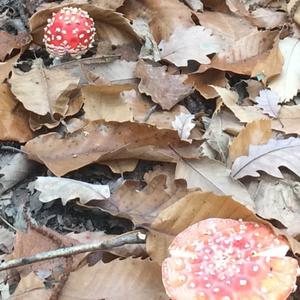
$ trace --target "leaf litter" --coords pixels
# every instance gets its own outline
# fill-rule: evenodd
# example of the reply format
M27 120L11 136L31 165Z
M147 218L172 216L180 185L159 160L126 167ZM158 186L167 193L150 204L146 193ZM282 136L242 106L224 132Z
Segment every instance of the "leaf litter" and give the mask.
M81 0L59 4L55 1L28 1L25 6L11 6L16 14L10 19L0 14L0 81L1 108L0 137L0 210L1 258L7 262L17 258L36 256L45 251L55 251L58 247L70 252L72 244L81 247L98 242L110 243L116 239L121 244L86 254L74 254L29 264L0 273L6 283L0 286L0 297L14 299L69 299L73 298L138 299L169 299L162 284L160 264L168 254L168 246L176 235L192 224L208 218L227 218L248 220L267 224L289 241L292 256L300 258L299 189L300 106L299 101L299 11L297 1L227 1L129 0L125 1ZM58 61L49 56L42 41L44 27L52 14L65 6L74 6L87 11L94 20L97 35L94 43L81 58L63 57ZM119 241L141 230L146 230L147 235L142 244ZM288 300L299 299L300 292L298 287Z

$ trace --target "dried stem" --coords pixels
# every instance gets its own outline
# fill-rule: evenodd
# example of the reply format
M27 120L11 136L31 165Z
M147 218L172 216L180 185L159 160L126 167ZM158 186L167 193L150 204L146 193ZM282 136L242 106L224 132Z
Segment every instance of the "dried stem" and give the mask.
M11 260L4 262L0 264L0 271L2 271L26 265L51 259L60 257L64 257L74 255L81 253L90 252L100 250L106 250L122 246L128 244L141 244L145 243L146 239L146 233L143 229L125 234L119 236L108 240L89 244L82 244L69 247L61 248L55 250L44 252L38 253L32 256L25 257Z

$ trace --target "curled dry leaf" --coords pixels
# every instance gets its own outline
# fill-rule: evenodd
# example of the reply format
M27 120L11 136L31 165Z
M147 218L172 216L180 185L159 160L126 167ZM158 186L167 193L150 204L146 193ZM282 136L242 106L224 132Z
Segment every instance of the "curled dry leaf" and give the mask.
M209 68L213 68L221 70L232 71L241 74L246 74L250 75L252 72L253 66L258 60L267 56L270 49L272 49L274 40L278 33L275 31L259 31L247 21L236 16L231 16L227 14L212 12L206 12L203 14L198 14L201 24L212 31L215 36L223 40L223 49L220 51L213 57L210 65L204 65L200 66L199 71L202 72Z
M125 1L126 0L113 0L115 1L107 0L90 0L89 3L90 4L94 5L96 7L103 9L115 10L121 6L122 6ZM73 3L80 4L85 4L88 2L85 0L64 0L63 3L68 3L75 4Z
M254 208L254 203L244 185L230 176L230 170L226 168L223 164L215 160L207 158L203 158L199 160L182 160L177 163L175 175L175 179L185 179L187 183L187 188L199 188L205 192L213 192L218 195L227 195L232 196L235 200L248 207L252 209Z
M271 124L271 120L257 120L250 123L248 123L244 129L240 131L239 135L235 138L233 140L229 148L229 157L230 161L233 161L240 156L248 155L248 150L250 145L257 145L264 144L268 142L272 135Z
M76 88L79 82L79 77L73 76L66 70L62 68L46 69L41 59L36 59L33 64L31 70L28 72L23 72L16 68L13 71L12 77L9 81L11 85L11 89L13 93L23 104L26 109L42 116L48 114L52 115L57 114L63 116L67 113L70 92ZM34 89L32 85L32 84L34 84Z
M259 177L260 175L257 171L263 171L275 177L284 178L279 168L280 167L286 167L300 177L300 142L300 138L295 138L291 137L287 139L279 140L271 139L267 144L261 145L249 145L249 152L248 156L242 156L236 159L232 167L232 176L238 179L247 176Z
M272 9L260 7L255 10L251 12L250 17L246 18L251 21L251 23L260 28L271 29L282 26L287 22L287 16L286 12L278 11L273 11Z
M173 63L177 66L182 67L187 66L189 60L194 60L202 64L209 64L211 61L208 55L215 53L217 53L221 50L223 42L221 38L213 35L211 30L206 28L202 26L194 26L186 28L182 27L177 27L173 33L168 40L164 40L160 42L159 46L161 53L161 59L169 61Z
M195 126L196 124L193 122L192 122L195 116L193 114L187 113L188 114L181 113L181 114L176 116L174 121L172 123L173 128L176 130L177 130L179 137L183 140L190 142L193 141L188 137L190 137L191 131Z
M73 200L78 198L81 204L85 204L92 200L102 200L106 199L110 197L110 190L108 185L92 184L80 181L67 178L45 177L39 176L34 182L30 183L29 188L38 190L40 192L39 199L41 202L46 203L60 198L63 205L66 205L68 201Z
M99 202L94 205L114 215L122 217L129 218L134 224L139 225L144 224L142 225L150 224L162 210L174 203L187 194L187 190L185 182L178 180L175 181L174 176L175 167L173 166L164 165L161 169L155 167L155 170L145 174L145 178L146 186L141 189L140 182L129 180L124 182L124 183L117 191L113 193L110 199L104 202Z
M165 1L157 0L127 0L124 4L119 10L126 15L129 19L137 19L139 18L146 19L149 23L153 37L158 44L161 40L167 40L174 31L176 27L180 26L187 27L194 25L191 16L192 16L192 12L188 7L178 0L163 0Z
M97 38L110 42L111 45L120 45L129 44L135 47L139 47L140 43L139 38L135 33L131 27L128 20L119 13L109 10L102 9L93 5L85 4L80 5L72 5L87 11L94 21L97 34ZM30 22L30 27L34 42L37 43L42 44L43 30L46 24L48 18L51 17L52 13L59 11L63 7L71 5L69 3L64 5L59 5L52 8L41 10L36 13L31 17Z
M278 75L272 78L268 86L275 92L280 96L280 102L287 102L291 100L297 93L299 89L300 81L300 71L298 67L298 59L300 56L300 41L295 38L287 37L280 41L279 42L279 48L284 59L284 63L283 65L282 72Z
M253 211L251 211L241 204L235 201L230 196L218 196L212 193L202 192L194 192L187 195L161 212L151 225L149 234L148 234L146 243L147 251L152 259L160 264L168 255L168 248L174 237L191 225L203 220L210 218L228 218L237 220L241 219L244 221L252 221L265 224L270 226L270 224L257 217ZM299 253L300 249L300 243L294 239L288 236L286 236L289 240L292 249L295 253ZM284 235L281 231L276 231L277 234Z
M128 299L135 300L145 299L150 300L169 300L166 294L162 283L161 274L161 269L159 265L149 259L138 259L128 258L123 260L116 259L108 263L98 263L92 267L86 266L82 267L71 273L66 284L63 289L60 296L60 300L66 300L79 298L82 299L94 299L96 294L98 299L120 300L124 300Z
M60 176L94 162L135 158L148 160L174 162L178 161L178 156L173 149L175 149L182 157L189 158L194 158L199 157L196 150L198 142L190 145L186 142L181 141L175 131L164 129L160 130L147 124L142 124L126 122L125 123L94 121L74 133L64 137L57 133L50 133L41 135L27 143L24 148L30 158L44 163L55 175Z
M16 101L13 95L6 84L0 84L0 107L1 105L0 114L0 140L10 140L17 141L21 143L25 142L32 138L33 136L32 132L29 127L28 120L29 115L27 111Z
M152 101L159 104L164 109L170 109L179 102L187 96L193 92L192 87L184 83L187 78L187 75L173 75L168 73L165 66L156 67L143 61L139 61L136 67L135 73L137 77L141 79L138 87L140 92L146 94L151 97Z
M275 118L279 116L278 115L280 110L280 106L278 105L279 99L280 101L279 97L274 91L266 89L264 89L259 92L259 96L254 99L257 103L257 107L261 108L263 112L271 117Z

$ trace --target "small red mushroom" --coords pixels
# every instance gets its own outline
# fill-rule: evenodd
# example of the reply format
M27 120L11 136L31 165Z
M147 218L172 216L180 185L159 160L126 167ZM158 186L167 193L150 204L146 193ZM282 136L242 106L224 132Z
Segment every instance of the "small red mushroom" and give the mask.
M202 221L191 226L175 237L169 248L170 256L164 260L162 268L162 275L164 286L169 297L174 300L285 300L294 290L298 269L297 259L285 256L289 248L287 241L281 236L275 235L271 229L267 226L253 222L246 222L229 219L212 218Z
M87 51L92 45L96 31L93 20L86 11L76 7L65 7L56 13L53 13L52 18L48 19L48 23L44 30L44 42L47 50L51 56L58 58L68 54L74 57L78 57L87 52Z

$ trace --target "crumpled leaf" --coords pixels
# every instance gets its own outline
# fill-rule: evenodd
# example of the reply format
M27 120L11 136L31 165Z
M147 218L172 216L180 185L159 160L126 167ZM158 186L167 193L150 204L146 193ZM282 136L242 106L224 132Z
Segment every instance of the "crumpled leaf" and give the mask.
M94 203L93 206L99 207L100 209L108 212L113 215L130 219L133 223L139 225L144 224L150 224L162 210L174 203L182 197L186 195L188 191L184 181L176 180L174 178L175 165L164 164L162 167L157 167L152 171L145 174L144 178L146 186L141 189L140 182L132 180L125 181L112 195L107 201Z
M244 129L240 131L239 135L235 138L233 140L229 148L229 157L230 161L233 161L240 156L248 155L248 150L250 145L266 144L272 135L271 124L271 120L257 120L250 123L248 123Z
M299 89L300 83L300 71L298 67L298 59L300 56L300 44L299 39L287 37L280 41L279 42L279 47L284 59L284 62L281 74L278 75L271 79L269 85L268 85L272 90L278 94L280 98L280 102L286 102L293 98L297 93Z
M278 105L279 101L280 100L278 95L273 91L268 89L264 89L259 92L259 96L254 99L257 103L257 105L256 106L262 109L264 113L270 116L271 117L277 118L280 110L281 106Z
M60 176L94 162L136 158L148 160L174 162L178 161L178 154L174 153L174 148L183 157L190 158L194 158L198 157L196 141L190 145L186 142L180 140L176 131L172 130L162 129L161 130L147 124L143 124L128 122L121 123L113 122L94 121L89 123L81 129L64 137L57 133L50 133L41 135L26 143L24 149L30 158L45 163L50 170L57 176Z
M38 190L40 192L39 199L41 202L46 203L54 200L60 198L63 205L66 205L68 201L78 198L81 204L85 204L92 200L101 200L106 199L110 197L110 190L108 185L92 184L80 181L67 178L47 177L39 176L34 182L30 183L29 188Z
M41 59L35 59L31 69L29 72L23 72L16 68L13 71L12 77L9 81L11 85L11 90L16 97L21 101L26 109L42 116L49 114L52 116L57 113L63 116L67 111L69 98L68 93L76 88L79 82L79 77L71 75L67 70L60 68L46 69Z
M230 170L226 168L223 164L215 160L210 159L206 158L202 158L199 160L183 160L178 162L176 167L175 176L176 179L185 179L187 183L187 188L200 188L204 192L213 192L218 195L225 195L232 196L235 200L249 208L254 208L254 203L244 185L230 176Z
M126 0L123 6L118 10L124 14L129 19L137 19L139 18L146 19L149 23L150 28L156 42L158 43L162 40L167 40L174 31L176 27L180 26L184 27L188 27L194 25L191 17L192 13L190 9L179 0L163 0L165 1L157 0Z
M285 12L279 11L275 11L271 9L267 8L260 7L253 11L252 11L250 15L251 17L249 18L252 23L258 27L261 28L271 29L282 26L287 22L287 13Z
M187 66L189 60L194 60L202 64L209 64L211 60L208 55L219 52L222 47L222 40L218 37L213 35L211 30L206 28L202 26L194 26L186 28L182 27L177 27L173 33L167 41L164 40L160 42L159 47L161 50L161 59L167 60L171 62L180 67Z
M139 300L143 299L152 300L168 300L169 298L166 294L162 283L161 274L161 269L159 265L149 259L142 260L142 259L127 258L123 260L114 260L109 263L100 262L91 267L85 266L71 273L60 295L60 300L81 299L96 299L119 300Z
M0 140L5 141L3 140L17 141L22 143L27 141L33 137L32 131L30 130L28 120L29 115L27 111L15 100L13 95L6 84L1 84L0 87Z
M300 138L296 138L290 137L291 138L279 140L270 139L268 143L263 145L249 145L249 152L248 156L242 156L236 159L232 167L232 176L237 179L247 176L259 177L260 175L257 171L263 171L274 177L283 178L282 174L279 167L285 167L289 169L297 175L300 176Z
M6 253L7 254L12 252L13 247L15 235L15 233L8 229L4 227L0 226L0 250L2 253Z
M160 213L151 225L150 231L147 237L146 243L147 251L152 259L160 264L168 255L168 247L175 236L191 225L208 218L221 218L242 219L245 221L252 221L269 225L267 222L257 217L255 213L239 203L235 201L229 196L218 196L212 193L202 192L192 192L187 195L172 205L168 207ZM300 243L294 239L288 236L291 247L296 253L300 253ZM283 232L278 232L279 234L283 234Z
M143 61L139 61L136 67L135 73L138 78L141 78L141 80L138 87L140 92L149 95L154 102L160 104L161 108L169 110L176 104L182 100L187 96L193 92L192 87L184 83L187 78L187 75L175 75L169 74L166 70L166 66L161 66L155 67Z
M174 121L172 121L172 125L175 130L177 130L179 137L183 140L190 142L192 140L190 139L189 139L191 132L191 130L195 127L196 123L192 122L195 116L193 114L187 113L188 114L181 113L181 114L176 116Z

